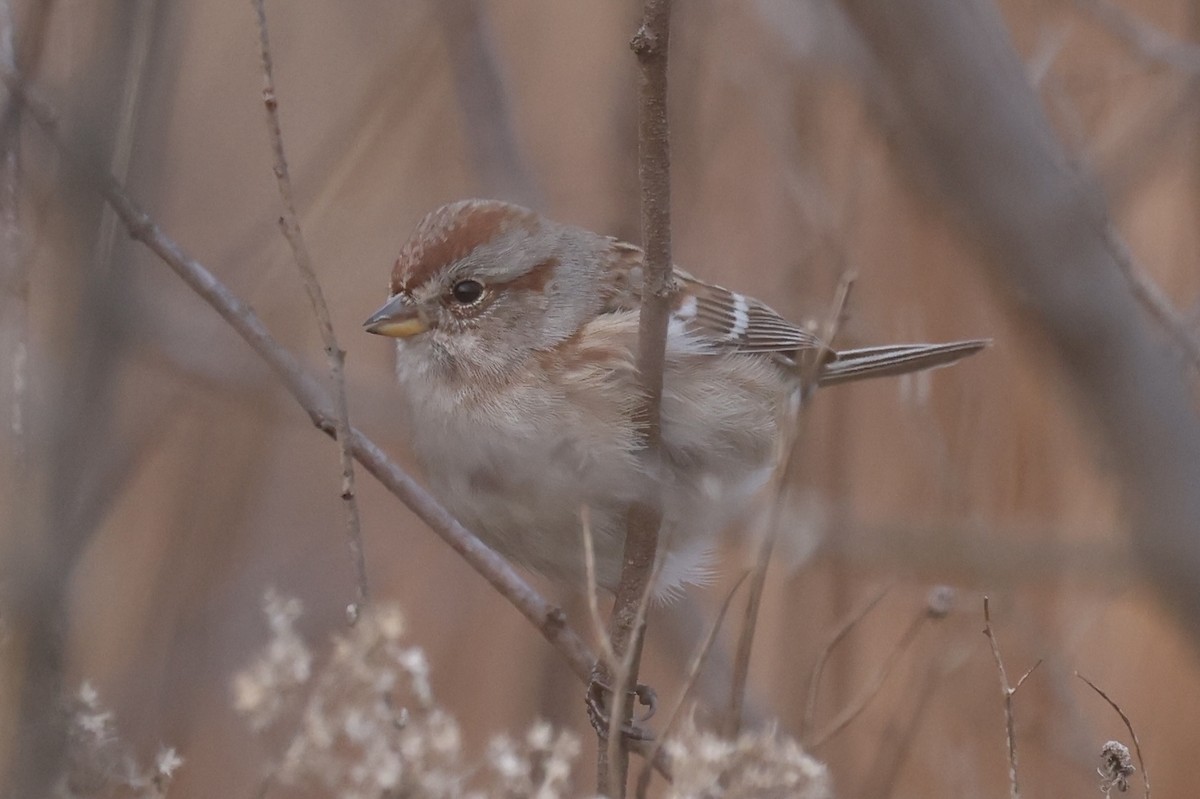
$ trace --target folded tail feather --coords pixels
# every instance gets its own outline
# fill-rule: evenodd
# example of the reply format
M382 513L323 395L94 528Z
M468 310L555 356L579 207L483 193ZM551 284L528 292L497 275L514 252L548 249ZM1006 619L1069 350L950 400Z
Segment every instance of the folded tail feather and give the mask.
M832 385L868 378L892 376L949 365L990 345L990 340L969 340L949 343L888 345L846 350L834 353L823 367L819 380L821 386Z

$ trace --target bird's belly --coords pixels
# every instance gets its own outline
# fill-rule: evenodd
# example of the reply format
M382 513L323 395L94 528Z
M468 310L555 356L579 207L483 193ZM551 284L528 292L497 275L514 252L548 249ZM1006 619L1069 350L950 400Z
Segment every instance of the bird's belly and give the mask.
M574 580L584 575L581 511L587 507L598 570L603 573L602 582L619 567L621 551L615 515L645 491L645 481L639 477L637 459L619 450L583 449L570 430L546 421L514 435L499 436L494 430L480 430L476 425L426 426L414 435L413 445L424 466L433 491L465 525L496 550L522 564L556 579Z
M494 549L518 563L564 582L582 586L586 563L581 513L586 507L599 585L615 588L622 560L628 506L636 500L660 500L664 525L659 547L665 558L660 577L660 594L686 582L698 582L708 573L708 556L715 536L743 516L751 499L770 474L770 426L763 422L753 429L762 431L751 448L721 424L683 424L675 421L679 390L690 388L675 381L664 402L664 477L658 486L647 474L636 450L633 426L617 412L617 403L606 399L585 409L550 395L511 394L489 404L464 407L459 396L438 393L436 383L409 382L411 442L435 494L460 521ZM709 395L697 387L686 400L691 407Z

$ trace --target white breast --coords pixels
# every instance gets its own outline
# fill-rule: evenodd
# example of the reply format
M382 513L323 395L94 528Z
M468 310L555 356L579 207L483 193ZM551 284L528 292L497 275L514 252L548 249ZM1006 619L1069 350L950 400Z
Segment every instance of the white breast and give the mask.
M428 372L425 360L401 342L396 367L408 408L412 447L424 466L433 491L464 524L502 554L549 576L582 586L584 562L579 510L589 507L599 583L615 588L621 563L626 510L631 501L655 495L635 450L633 431L627 417L630 380L613 376L571 401L560 386L519 381L519 385L458 386ZM774 429L773 399L762 395L764 371L756 367L719 368L718 358L706 355L702 361L667 370L663 411L665 452L679 456L677 462L668 461L662 490L665 554L659 595L668 595L682 583L702 581L708 573L707 552L715 535L745 511L746 504L770 475L769 451ZM747 396L755 399L747 417Z

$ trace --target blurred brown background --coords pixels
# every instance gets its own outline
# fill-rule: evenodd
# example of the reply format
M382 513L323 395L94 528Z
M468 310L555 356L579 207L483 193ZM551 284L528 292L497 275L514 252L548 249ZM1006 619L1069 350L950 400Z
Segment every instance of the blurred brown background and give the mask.
M1128 737L1117 716L1071 674L1080 670L1115 698L1134 721L1160 797L1194 794L1200 671L1196 650L1136 574L1108 460L1035 337L1021 332L944 207L914 191L897 165L888 115L873 95L863 45L834 6L821 1L677 2L671 86L675 260L696 274L762 297L793 319L822 318L844 269L858 273L842 344L992 336L991 350L937 374L836 388L819 395L807 423L793 517L769 581L751 677L754 711L797 733L811 666L838 622L887 583L893 589L834 653L818 706L818 728L855 700L938 583L959 588L955 612L923 629L860 718L813 753L830 764L839 796L997 796L1007 789L1003 715L995 668L982 629L981 595L987 592L1010 674L1045 661L1015 699L1023 785L1034 796L1094 795L1100 745ZM337 455L244 344L154 256L132 242L35 128L20 136L20 236L5 265L3 380L4 573L2 751L16 758L19 703L41 608L66 597L65 686L92 681L127 739L147 757L167 742L187 759L170 792L173 797L253 796L268 750L233 712L229 679L266 641L260 598L269 585L305 601L303 628L317 648L340 625L355 588L342 530ZM303 225L345 350L353 423L409 464L393 391L390 342L360 334L359 323L383 301L391 259L421 214L444 201L475 195L524 200L555 218L638 240L635 65L627 43L640 15L639 3L429 2L269 3L280 111ZM256 26L248 1L50 3L34 85L60 112L63 137L122 180L163 229L256 308L276 335L321 372L321 343L300 280L276 225L279 209L262 109ZM1163 65L1120 37L1092 4L1012 2L1000 4L1012 38L1064 143L1097 178L1138 260L1186 314L1194 314L1200 247L1197 73ZM587 733L581 688L539 634L392 497L360 473L359 487L372 592L399 601L432 661L434 688L479 752L492 734L544 717ZM720 579L652 617L646 680L671 697L691 650L747 555L730 547ZM1142 0L1121 7L1182 41L1200 34L1195 3ZM700 683L707 700L721 704L729 635ZM586 630L577 593L538 581ZM38 29L39 4L13 4L18 36ZM487 93L481 75L503 80L503 94Z

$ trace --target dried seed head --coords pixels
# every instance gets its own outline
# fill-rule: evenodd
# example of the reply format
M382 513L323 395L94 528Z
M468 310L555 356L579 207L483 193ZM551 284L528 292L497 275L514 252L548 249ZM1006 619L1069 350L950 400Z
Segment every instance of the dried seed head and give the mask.
M1101 750L1102 767L1096 769L1102 778L1101 789L1107 797L1115 787L1120 793L1127 791L1129 778L1136 770L1128 747L1117 741L1108 741Z

